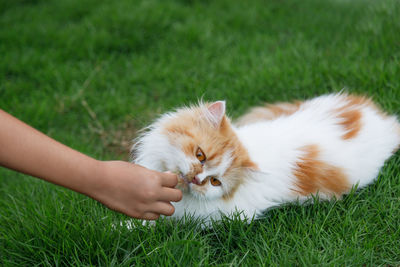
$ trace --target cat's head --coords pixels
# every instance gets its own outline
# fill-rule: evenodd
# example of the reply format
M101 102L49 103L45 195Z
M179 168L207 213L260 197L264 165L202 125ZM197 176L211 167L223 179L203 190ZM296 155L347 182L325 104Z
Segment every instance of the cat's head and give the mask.
M149 127L148 131L139 138L133 150L135 162L149 168L161 171L171 171L179 174L181 178L180 187L184 192L200 199L231 199L236 191L244 182L249 171L257 167L250 159L247 151L240 142L233 129L229 120L225 114L225 101L218 101L213 103L202 103L196 106L179 109L175 112L165 114L157 121Z

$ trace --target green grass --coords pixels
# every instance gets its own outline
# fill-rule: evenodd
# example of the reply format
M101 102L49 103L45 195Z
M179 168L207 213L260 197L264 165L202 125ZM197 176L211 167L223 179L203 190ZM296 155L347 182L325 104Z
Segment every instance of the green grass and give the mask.
M226 99L230 116L236 117L252 106L266 102L302 99L342 89L371 96L389 113L400 113L400 3L396 0L326 0L213 1L179 0L174 1L32 0L0 0L0 107L63 143L99 159L127 159L127 144L137 130L146 125L160 113L201 98L208 100ZM138 225L133 232L121 226L113 230L111 225L125 219L94 201L71 191L4 169L0 169L0 265L10 266L57 265L123 265L168 265L193 266L206 265L302 265L355 266L400 265L400 156L398 152L384 167L376 183L337 202L318 202L312 205L290 205L269 211L264 219L246 225L237 220L225 220L208 230L198 229L196 221L186 224L162 220L154 229Z

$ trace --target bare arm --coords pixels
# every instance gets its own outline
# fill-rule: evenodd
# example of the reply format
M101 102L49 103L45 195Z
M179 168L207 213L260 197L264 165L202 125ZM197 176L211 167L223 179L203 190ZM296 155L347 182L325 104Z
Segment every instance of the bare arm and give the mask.
M170 201L179 201L182 197L181 191L174 188L178 182L175 174L156 172L137 165L121 161L98 161L66 146L56 141L36 130L0 109L0 165L4 166L67 188L86 195L95 199L112 209L126 214L132 217L144 219L157 219L160 214L173 215L174 209Z

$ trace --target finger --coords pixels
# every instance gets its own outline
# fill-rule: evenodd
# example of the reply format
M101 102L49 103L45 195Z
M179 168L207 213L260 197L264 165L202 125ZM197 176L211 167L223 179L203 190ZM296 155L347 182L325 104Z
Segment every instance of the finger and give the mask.
M156 213L159 213L167 216L171 216L175 211L175 209L173 205L167 202L160 201L156 203L155 203L152 208L151 210Z
M157 220L160 216L161 215L153 212L147 212L142 216L143 218L141 219L150 220Z
M161 192L160 192L158 200L163 201L172 202L170 201L176 202L180 201L182 198L182 192L181 190L167 187L163 187L165 188L162 188Z
M161 180L161 182L162 186L173 187L175 187L176 186L178 182L178 178L176 174L169 172L164 172L166 173L162 173Z

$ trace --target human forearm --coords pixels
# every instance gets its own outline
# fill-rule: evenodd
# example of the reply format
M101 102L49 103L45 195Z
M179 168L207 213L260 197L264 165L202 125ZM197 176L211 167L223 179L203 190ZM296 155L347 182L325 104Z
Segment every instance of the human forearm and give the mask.
M93 185L92 177L95 176L96 167L100 162L68 147L52 139L13 117L0 109L0 165L22 172L77 191L83 193L87 194L88 187Z

